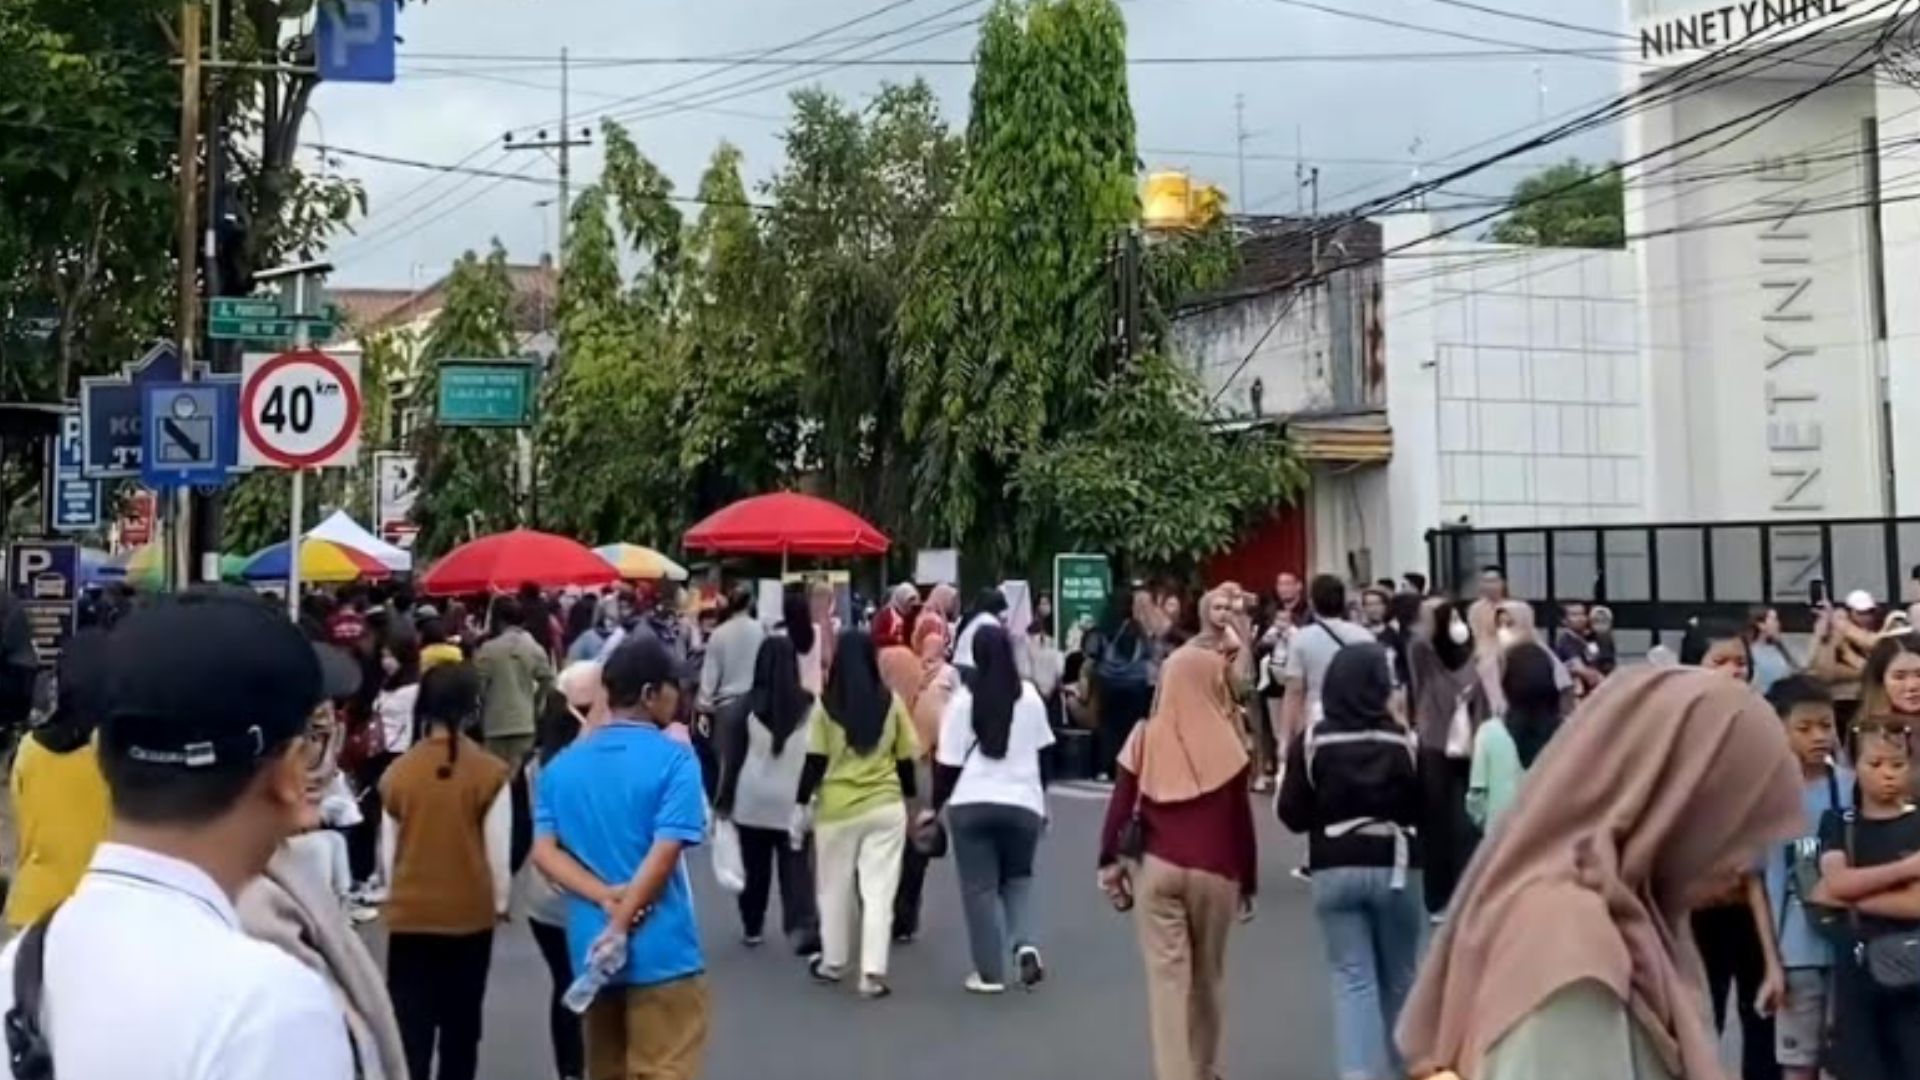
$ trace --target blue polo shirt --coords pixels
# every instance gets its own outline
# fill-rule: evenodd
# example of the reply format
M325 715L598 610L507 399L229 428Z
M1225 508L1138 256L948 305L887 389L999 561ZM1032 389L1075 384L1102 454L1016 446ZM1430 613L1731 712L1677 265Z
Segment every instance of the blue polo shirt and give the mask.
M1819 824L1828 810L1850 809L1856 776L1848 769L1836 766L1831 780L1825 777L1804 781L1802 794L1804 821L1801 841L1768 848L1764 878L1773 915L1782 966L1789 969L1818 969L1832 966L1832 949L1813 927L1798 897L1789 885L1790 864L1802 858L1818 859Z
M692 847L705 837L706 809L700 771L694 753L649 723L617 720L566 749L543 770L536 788L535 827L538 835L550 837L603 881L617 885L629 882L657 838L677 840ZM629 939L628 964L611 982L622 985L644 987L700 974L705 969L684 862L671 878L654 907ZM567 895L567 938L576 974L584 969L588 949L606 927L607 917L597 904Z

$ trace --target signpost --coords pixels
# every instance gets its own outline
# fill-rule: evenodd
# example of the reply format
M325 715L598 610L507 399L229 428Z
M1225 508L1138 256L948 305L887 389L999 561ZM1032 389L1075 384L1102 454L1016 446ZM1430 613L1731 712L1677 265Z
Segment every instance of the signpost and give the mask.
M1111 568L1107 556L1096 554L1057 554L1054 559L1055 639L1065 649L1071 631L1097 625L1107 607L1112 591Z
M395 79L395 0L332 0L318 5L315 58L320 80L342 82L392 83Z
M143 433L143 387L155 383L181 383L187 375L176 347L163 341L117 376L83 378L81 396L82 474L89 479L127 479L140 477L145 448ZM226 472L234 471L239 440L237 428L238 377L213 374L197 381L216 388L226 399L221 409L221 428L217 442L221 450L220 464Z
M306 469L350 465L358 459L362 408L359 357L336 357L307 346L271 357L251 355L244 358L239 407L243 445L239 454L242 463L291 470L289 609L297 617L299 598L299 555ZM304 292L304 279L296 279L295 288Z
M48 452L48 470L45 482L48 503L46 517L49 530L55 532L86 531L99 528L103 517L102 485L99 481L86 479L82 474L85 452L81 415L76 408L62 417L60 434L53 440Z
M498 359L447 359L438 364L437 423L443 427L523 428L531 425L538 368L534 360L502 358Z
M52 666L75 629L80 588L78 546L68 542L24 541L12 544L8 564L8 589L26 613L39 662L43 666Z
M416 529L410 519L417 495L417 457L411 454L383 452L374 455L376 482L375 528L381 537L391 543L404 546L404 541L410 540Z
M151 383L143 389L142 429L144 442L140 477L146 486L158 490L190 485L219 486L227 480L222 461L236 456L230 447L223 455L220 440L234 425L224 420L227 398L220 385L204 381L195 383Z

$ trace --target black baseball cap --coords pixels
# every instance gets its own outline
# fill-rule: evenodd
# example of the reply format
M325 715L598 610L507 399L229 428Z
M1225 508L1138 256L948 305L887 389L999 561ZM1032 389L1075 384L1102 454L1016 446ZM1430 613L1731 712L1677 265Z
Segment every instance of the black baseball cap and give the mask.
M250 596L237 596L226 590L190 591L137 610L118 625L107 640L110 668L103 742L120 754L146 764L202 768L248 764L304 733L312 712L328 695L326 672L315 646L287 618Z

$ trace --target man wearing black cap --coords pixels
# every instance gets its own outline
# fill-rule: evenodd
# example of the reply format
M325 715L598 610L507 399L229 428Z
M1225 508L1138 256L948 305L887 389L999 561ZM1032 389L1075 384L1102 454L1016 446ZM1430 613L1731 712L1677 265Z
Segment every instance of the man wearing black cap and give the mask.
M275 948L244 936L232 900L264 867L282 841L316 820L307 788L307 718L323 696L322 670L311 646L294 626L253 599L194 593L136 612L107 641L110 672L98 754L113 806L113 823L73 896L0 955L0 1002L17 1063L24 1043L46 1046L46 1075L65 1080L148 1077L188 1080L349 1080L355 1073L342 1012L321 978Z

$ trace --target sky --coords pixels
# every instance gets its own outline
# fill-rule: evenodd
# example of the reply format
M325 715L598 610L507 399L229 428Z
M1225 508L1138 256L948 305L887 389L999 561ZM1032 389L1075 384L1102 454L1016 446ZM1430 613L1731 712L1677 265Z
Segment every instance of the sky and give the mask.
M849 59L921 60L970 58L985 0L411 0L402 15L399 78L391 85L321 84L304 133L303 165L362 181L369 210L331 249L335 286L425 287L461 254L499 239L515 262L533 262L554 246L558 170L546 151L506 149L501 139L557 135L561 48L571 51L571 129L594 128L593 145L572 152L575 192L600 173L598 123L608 113L622 118L640 148L689 195L714 148L724 139L742 148L750 188L777 170L789 93L810 84L862 101L884 82L923 76L936 90L956 131L964 125L971 71L967 66L835 65ZM1618 94L1630 69L1610 52L1631 46L1618 0L1121 0L1129 29L1129 82L1144 165L1184 170L1225 188L1236 210L1288 214L1312 202L1295 181L1297 163L1319 168L1320 210L1332 213L1408 183L1416 168L1506 147L1555 118ZM1615 126L1561 144L1527 161L1617 158L1621 132ZM347 151L525 175L536 183L447 174L370 160ZM1504 193L1528 168L1511 162L1460 182L1463 197ZM753 65L634 63L653 58L754 57L793 44ZM1224 63L1223 57L1315 57L1315 61ZM1237 133L1245 131L1245 192L1238 191ZM1151 63L1170 58L1211 58L1205 63ZM1456 59L1408 58L1404 54L1439 52Z

